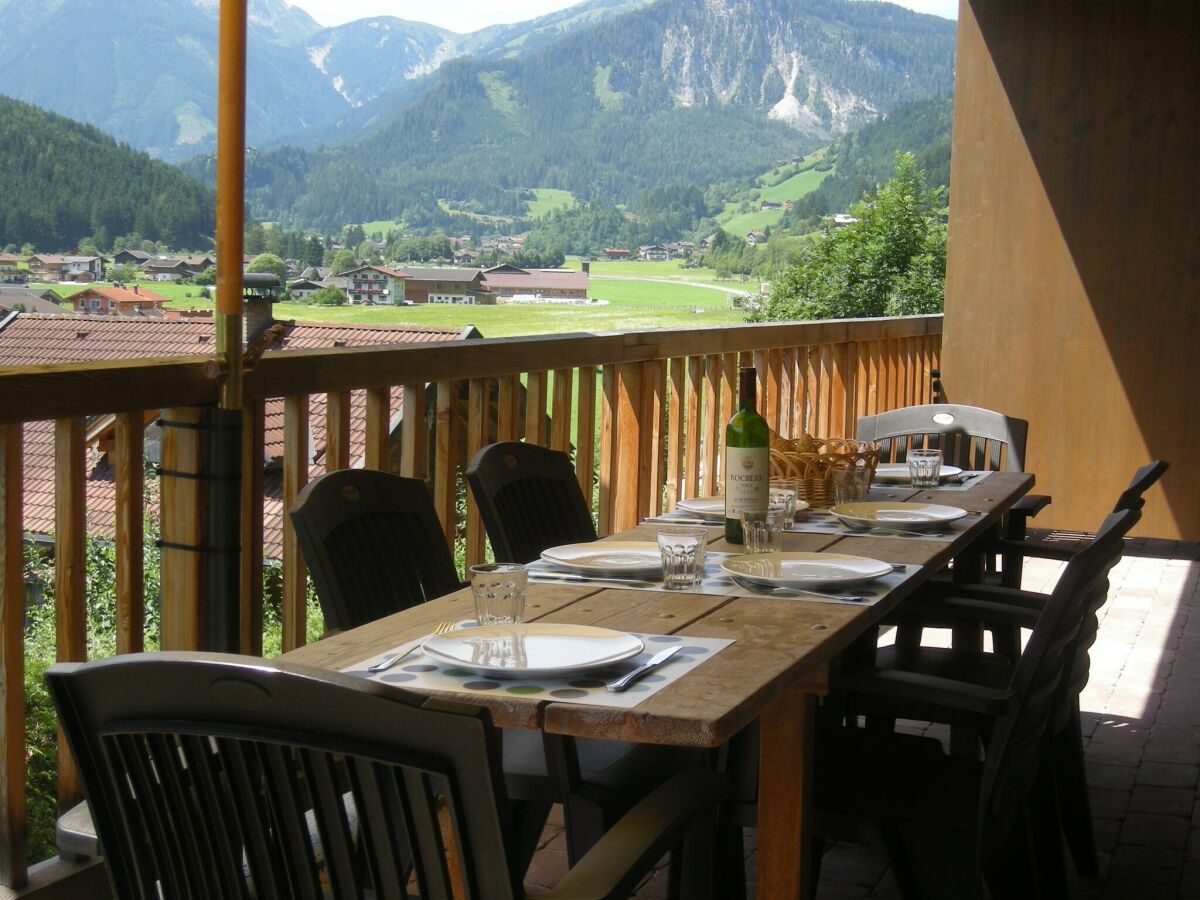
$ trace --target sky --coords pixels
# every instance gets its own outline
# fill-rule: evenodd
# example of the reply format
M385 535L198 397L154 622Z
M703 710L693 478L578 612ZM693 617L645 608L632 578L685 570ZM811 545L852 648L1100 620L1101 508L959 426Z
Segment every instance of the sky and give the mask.
M384 15L432 24L460 33L470 32L492 24L520 22L574 5L579 0L441 0L437 4L425 0L289 0L292 4L306 10L320 25L331 26L363 18ZM901 6L951 19L957 18L958 0L896 0Z

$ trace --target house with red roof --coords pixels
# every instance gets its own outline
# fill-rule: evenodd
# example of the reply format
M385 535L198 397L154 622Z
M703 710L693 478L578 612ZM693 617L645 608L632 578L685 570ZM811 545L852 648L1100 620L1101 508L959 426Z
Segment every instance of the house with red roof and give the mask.
M409 276L404 271L376 265L364 265L337 274L346 280L346 290L350 303L374 305L384 304L403 305L407 302L405 282Z
M589 276L586 272L563 269L526 269L506 264L483 270L483 288L496 296L498 302L503 302L507 299L552 300L587 300Z
M0 366L41 365L55 363L192 355L214 351L215 329L213 318L151 318L82 315L47 316L19 314L0 319ZM267 308L247 317L249 343L267 342L266 354L303 350L455 341L482 337L475 328L457 329L396 325L359 326L277 322ZM24 512L26 529L33 534L50 535L54 529L54 422L31 422L24 427ZM87 506L89 534L109 539L114 535L116 506L113 469L108 456L112 440L114 417L100 417L88 424ZM282 501L283 400L273 399L266 402L264 530L264 554L271 559L280 557L284 511ZM324 472L325 437L325 395L314 395L310 400L310 479ZM361 465L365 447L366 398L363 390L351 393L350 465ZM146 459L155 463L161 439L156 410L147 412ZM396 387L391 393L391 433L397 440L404 413L401 388Z
M143 290L138 284L130 288L116 286L89 288L72 295L70 299L75 312L98 315L154 317L159 318L164 317L164 305L167 298L148 290Z

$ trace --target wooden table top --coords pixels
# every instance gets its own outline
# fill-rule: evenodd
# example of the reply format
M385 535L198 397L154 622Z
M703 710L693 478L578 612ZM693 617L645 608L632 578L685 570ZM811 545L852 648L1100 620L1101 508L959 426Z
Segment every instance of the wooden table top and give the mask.
M877 537L787 533L782 537L785 550L817 551L827 549L922 567L920 572L873 606L805 602L794 598L706 596L682 592L627 590L599 585L531 583L526 604L526 621L598 625L620 630L734 639L734 643L685 676L630 709L605 708L507 695L452 693L441 696L488 706L497 726L541 728L553 733L640 742L713 747L723 743L756 718L761 709L784 690L802 684L822 694L830 661L988 528L1034 484L1032 474L995 473L970 488L955 491L915 490L908 499L949 504L982 513L954 542ZM466 589L287 653L285 660L326 668L342 668L408 640L429 633L438 621L474 618L473 600ZM654 540L656 525L642 525L621 534L622 539ZM725 544L720 528L713 528L709 548L715 551L741 552L741 547Z

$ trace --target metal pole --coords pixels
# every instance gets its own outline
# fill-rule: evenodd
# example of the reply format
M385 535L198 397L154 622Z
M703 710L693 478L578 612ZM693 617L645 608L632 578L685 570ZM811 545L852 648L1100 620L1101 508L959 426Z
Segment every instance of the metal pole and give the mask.
M209 440L205 602L203 620L205 649L236 653L239 648L241 537L241 435L243 398L242 361L243 328L244 178L247 0L220 0L217 135L216 255L217 259L216 350L225 363L227 376L221 387L218 409L210 411Z

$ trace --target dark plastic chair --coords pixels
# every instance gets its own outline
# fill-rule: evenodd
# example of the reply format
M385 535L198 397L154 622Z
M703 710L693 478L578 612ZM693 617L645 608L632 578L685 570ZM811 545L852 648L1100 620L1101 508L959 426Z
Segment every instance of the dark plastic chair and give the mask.
M312 481L300 493L290 515L304 559L312 576L328 631L350 629L463 587L425 483L372 469L347 469L328 473Z
M881 445L880 461L904 462L909 449L942 449L944 463L965 469L1018 472L1023 471L1028 429L1027 421L982 408L951 404L931 404L897 409L858 419L855 437L861 441L873 441Z
M1090 672L1090 650L1099 630L1098 612L1108 597L1107 573L1120 557L1121 542L1141 515L1137 510L1123 510L1107 516L1092 545L1074 555L1063 577L1101 555L1100 573L1085 597L1075 638L1065 651L1066 667L1056 695L1045 741L1037 790L1036 843L1044 852L1039 856L1043 881L1054 887L1048 895L1055 896L1066 890L1066 875L1062 867L1060 826L1081 876L1097 874L1095 839L1092 829L1078 700ZM894 647L879 649L876 668L907 685L885 696L856 695L847 702L854 713L961 723L979 720L977 711L948 715L938 710L938 702L930 699L927 688L941 689L948 679L994 689L1008 684L1018 652L1010 655L935 648L901 651ZM997 588L971 588L971 596L938 599L929 605L941 622L974 621L996 630L1037 629L1062 590L1058 586L1050 596ZM923 615L921 598L915 598L913 615ZM857 684L852 674L847 687ZM984 733L992 726L985 722Z
M426 698L341 674L238 656L156 653L53 666L45 675L96 816L114 895L122 900L154 898L319 898L407 898L410 874L423 898L501 900L524 897L519 854L508 835L510 816L501 769L499 739L484 708ZM711 832L724 785L713 773L691 770L680 773L643 800L544 898L612 898L628 896L664 852Z
M1127 511L1108 516L1095 541L1073 558L1039 615L1029 643L1004 684L997 686L896 669L850 670L842 678L841 688L905 718L915 710L931 721L975 720L987 736L984 762L944 756L937 742L907 735L876 736L852 727L838 730L821 744L816 779L819 835L859 841L873 834L889 853L903 896L929 898L982 898L985 876L994 897L1065 896L1044 880L1055 865L1046 856L1060 853L1056 821L1052 842L1036 826L1055 819L1056 809L1049 775L1053 725L1068 692L1075 689L1076 657L1085 652L1085 621L1107 592L1107 573L1120 557L1121 540L1138 514ZM1041 883L1049 893L1038 894Z
M542 551L551 546L597 540L597 536L589 508L582 495L574 469L567 454L522 442L500 442L481 448L468 464L465 476L477 504L496 559L501 562L526 563L539 558Z

